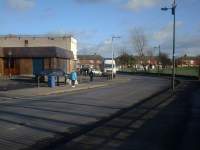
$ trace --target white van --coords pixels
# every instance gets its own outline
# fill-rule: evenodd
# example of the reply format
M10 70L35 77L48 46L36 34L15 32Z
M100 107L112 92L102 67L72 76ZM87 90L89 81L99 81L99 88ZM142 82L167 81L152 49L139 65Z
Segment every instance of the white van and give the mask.
M102 68L103 75L112 75L112 59L104 59L103 64L103 70ZM116 75L116 70L117 72L115 60L113 60L113 77L117 76Z

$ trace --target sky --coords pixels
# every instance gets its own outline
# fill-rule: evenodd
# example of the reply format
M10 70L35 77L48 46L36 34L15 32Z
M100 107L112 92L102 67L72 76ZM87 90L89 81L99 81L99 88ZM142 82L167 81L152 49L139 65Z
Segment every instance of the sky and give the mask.
M83 54L100 54L106 57L111 57L111 42L112 36L120 36L120 39L115 39L113 43L115 52L115 56L119 55L122 50L126 50L129 54L136 54L134 45L131 39L134 34L134 29L139 29L143 31L147 38L146 50L152 50L155 55L159 52L153 47L161 45L161 50L171 56L172 50L172 33L173 17L170 11L161 11L160 7L171 7L173 0L0 0L0 35L14 34L27 35L54 34L58 35L71 34L78 40L78 53ZM200 54L200 0L177 0L176 19L176 56L180 56L185 54L194 56Z

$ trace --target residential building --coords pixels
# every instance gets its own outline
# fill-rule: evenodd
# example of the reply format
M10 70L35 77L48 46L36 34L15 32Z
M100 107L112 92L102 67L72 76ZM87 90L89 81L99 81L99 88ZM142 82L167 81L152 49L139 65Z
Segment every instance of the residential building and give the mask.
M88 67L90 68L94 68L98 70L102 69L101 68L101 66L103 62L103 57L99 55L93 54L95 55L78 55L78 68Z
M200 64L200 57L195 57L184 55L184 56L177 58L176 61L177 66L182 67L198 67Z

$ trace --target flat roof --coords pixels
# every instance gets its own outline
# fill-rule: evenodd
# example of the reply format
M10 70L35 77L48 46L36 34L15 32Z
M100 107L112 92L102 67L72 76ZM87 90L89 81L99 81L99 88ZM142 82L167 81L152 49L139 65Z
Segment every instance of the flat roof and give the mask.
M23 38L47 38L49 37L52 38L50 37L55 38L71 38L74 36L70 34L47 34L33 35L21 35L13 34L9 34L7 35L0 35L0 38L20 38L18 37Z

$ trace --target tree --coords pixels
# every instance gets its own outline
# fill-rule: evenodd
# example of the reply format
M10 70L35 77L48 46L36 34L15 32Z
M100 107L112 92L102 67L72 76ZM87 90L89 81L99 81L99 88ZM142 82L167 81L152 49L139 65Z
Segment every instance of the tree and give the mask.
M159 59L162 66L164 68L169 65L171 65L171 61L168 56L169 55L163 52L160 52Z
M123 67L127 66L128 62L128 54L124 51L122 51L120 56L117 57L118 62L117 60L117 62L118 64L123 66Z
M122 65L123 68L127 67L132 66L135 64L135 59L131 54L130 56L127 52L123 51L122 51L120 55L116 58L116 61L118 65Z
M147 40L146 35L145 35L143 30L136 28L133 33L132 37L132 41L136 51L138 55L139 60L138 60L139 62L143 67L146 72L146 66L145 68L146 62L145 57L144 50L147 44Z

